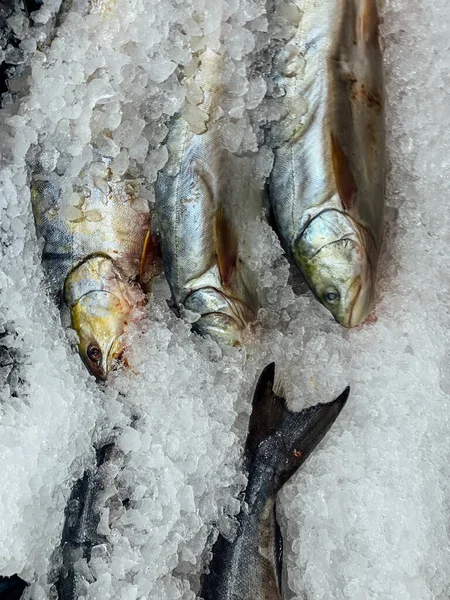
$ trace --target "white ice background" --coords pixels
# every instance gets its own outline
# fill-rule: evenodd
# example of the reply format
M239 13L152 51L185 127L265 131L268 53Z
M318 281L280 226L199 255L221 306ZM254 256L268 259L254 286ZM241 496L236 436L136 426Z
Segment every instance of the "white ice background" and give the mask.
M448 339L450 299L448 260L450 247L447 170L449 166L448 48L450 9L447 0L385 0L382 31L386 77L389 169L385 237L381 259L375 319L353 331L341 329L290 271L274 233L262 221L254 225L253 265L260 273L261 312L243 351L229 349L190 333L189 325L176 318L165 304L166 289L161 284L150 302L148 319L134 337L130 372L118 371L104 389L97 386L71 350L52 301L47 297L40 259L42 242L36 239L28 190L29 158L37 147L51 169L58 163L73 177L92 159L88 144L102 142L119 175L129 167L139 170L144 182L143 193L152 200L152 184L168 156L164 144L166 118L181 109L195 125L195 89L189 90L187 101L174 71L190 64L192 49L225 47L234 94L226 107L234 119L224 123L224 138L235 141L239 150L255 152L260 144L256 126L263 121L265 84L253 68L258 54L269 42L264 2L251 0L128 0L95 6L89 17L76 2L50 48L47 43L58 1L48 0L29 26L19 11L9 21L22 42L18 63L26 64L12 86L21 93L7 98L0 114L0 236L0 343L4 357L0 374L0 575L18 574L32 583L32 598L49 598L51 556L61 537L64 507L74 481L93 460L93 444L115 427L125 457L115 492L130 499L128 510L102 516L109 549L94 560L88 598L175 600L195 599L206 557L204 549L215 526L230 532L240 503L235 499L245 483L239 463L254 383L263 366L274 359L292 407L330 400L351 384L351 397L339 420L299 474L279 494L279 514L285 545L285 599L305 600L447 600L450 596L450 438L449 434L450 350ZM256 159L262 177L270 167L270 153L264 147Z

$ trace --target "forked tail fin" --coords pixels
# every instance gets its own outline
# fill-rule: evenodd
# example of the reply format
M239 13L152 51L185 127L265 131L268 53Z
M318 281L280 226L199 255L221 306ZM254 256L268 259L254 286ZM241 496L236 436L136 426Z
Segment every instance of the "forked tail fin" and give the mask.
M270 462L276 474L275 491L279 490L304 462L326 434L345 405L350 391L348 386L337 399L328 403L322 403L306 408L299 412L292 412L287 408L285 399L273 392L275 366L272 362L263 371L258 381L255 392L246 445L246 452L247 460L252 461L257 455Z

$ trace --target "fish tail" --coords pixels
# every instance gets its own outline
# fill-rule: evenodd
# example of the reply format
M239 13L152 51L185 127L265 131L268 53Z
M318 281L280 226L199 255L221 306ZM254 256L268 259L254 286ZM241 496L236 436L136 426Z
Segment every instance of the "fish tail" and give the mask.
M4 577L0 576L0 600L18 600L20 599L25 588L28 584L17 575L14 575L10 577Z
M263 371L256 386L249 426L249 431L246 446L246 453L251 461L260 448L270 461L274 460L275 484L275 493L286 483L305 461L326 434L338 416L347 401L350 389L348 386L339 397L328 403L322 403L306 408L299 412L292 412L287 407L285 398L274 392L275 363L271 363Z

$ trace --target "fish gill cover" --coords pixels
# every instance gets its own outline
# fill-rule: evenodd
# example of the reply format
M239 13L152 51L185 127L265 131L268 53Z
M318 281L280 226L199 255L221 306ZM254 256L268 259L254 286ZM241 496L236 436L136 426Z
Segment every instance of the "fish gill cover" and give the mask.
M69 347L55 304L48 298L40 258L42 240L36 240L30 201L30 164L39 159L66 187L94 160L92 146L108 155L118 176L128 171L142 181L142 195L153 202L152 184L166 160L167 119L181 109L194 128L202 126L202 115L196 108L196 89L185 90L178 77L180 68L193 67L191 53L207 46L228 56L230 90L224 110L223 139L233 141L232 151L252 153L261 182L271 169L271 151L265 146L259 125L280 117L278 105L263 101L267 86L261 76L272 41L297 13L286 3L283 22L268 19L263 1L233 0L219 2L154 0L93 3L90 15L76 0L68 12L59 11L59 1L50 0L32 17L30 26L19 4L7 18L8 33L0 45L1 56L15 71L0 111L0 207L1 213L0 298L2 362L0 400L0 457L3 482L0 493L0 567L4 577L16 573L29 583L33 598L49 598L66 503L74 483L95 460L95 449L114 428L124 458L110 496L121 501L100 506L100 521L108 544L92 558L87 598L154 598L160 600L192 600L200 588L200 576L208 557L203 551L215 524L230 536L238 509L237 493L246 485L239 464L250 407L251 388L261 368L274 359L281 371L293 409L325 400L351 383L353 404L299 476L280 495L287 586L295 598L383 598L433 600L449 596L448 534L449 506L448 366L449 282L447 269L449 217L445 207L449 109L446 94L446 39L440 32L450 13L446 0L385 0L381 28L386 70L389 170L385 242L381 257L377 306L373 321L353 331L342 331L314 300L287 265L276 236L263 220L247 225L249 263L258 273L261 311L243 352L191 334L189 325L174 316L166 305L167 289L158 283L145 321L134 334L129 372L119 371L104 389L94 383ZM20 44L11 43L11 31Z

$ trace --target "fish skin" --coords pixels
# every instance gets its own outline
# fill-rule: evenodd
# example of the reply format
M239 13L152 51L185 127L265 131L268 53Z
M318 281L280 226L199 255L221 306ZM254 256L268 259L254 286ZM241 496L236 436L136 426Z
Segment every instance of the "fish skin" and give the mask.
M330 311L338 322L347 327L356 326L366 318L372 309L375 291L375 277L382 236L385 187L385 145L382 59L378 39L378 16L376 0L324 0L320 2L293 0L301 16L293 36L277 55L273 72L275 84L284 91L287 116L273 128L274 165L269 184L270 205L279 235L289 255L302 272L315 295Z
M139 199L135 183L113 175L108 160L100 157L98 162L78 178L78 196L71 202L57 174L47 174L37 165L32 176L32 203L37 235L45 241L42 258L51 294L60 301L63 319L78 333L78 350L89 371L103 381L124 350L121 337L133 315L135 309L144 304L144 294L138 283L144 242L150 226L150 214L146 200ZM151 252L144 259L152 262Z
M155 190L156 203L155 209L166 276L171 290L173 308L179 313L184 308L199 314L200 318L193 324L193 329L204 335L208 334L234 345L240 345L242 332L248 323L255 319L258 306L255 283L250 272L245 266L239 253L238 225L235 216L244 197L247 203L261 203L261 193L251 175L249 158L235 156L221 145L218 132L218 123L221 113L220 102L226 87L219 81L222 57L207 49L201 56L201 64L194 78L204 95L200 108L207 119L203 133L194 133L182 114L172 120L167 140L169 155L168 165L158 174Z
M334 401L309 407L298 413L289 411L283 398L273 392L274 372L274 362L261 373L255 392L244 458L248 479L243 506L237 518L239 531L232 542L220 535L213 548L213 556L200 596L204 600L281 600L282 541L276 518L276 494L300 467L328 431L346 403L349 392L349 387Z
M122 503L116 494L111 493L117 486L116 476L123 467L123 455L113 440L101 447L97 452L96 466L86 469L82 477L75 482L65 510L65 518L60 546L56 552L58 568L56 569L54 585L58 600L75 600L86 595L87 587L95 578L90 569L90 562L92 555L92 548L102 546L108 548L108 541L106 537L98 532L100 517L99 507L105 506L105 500L110 511L120 509L125 510ZM82 570L79 563L83 559L86 563L86 569Z
M22 596L28 584L23 580L16 574L9 577L0 576L0 600L19 600Z

